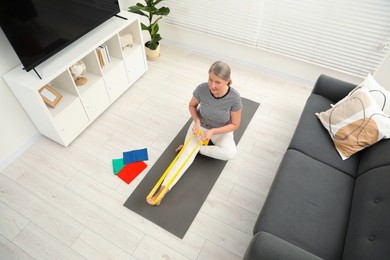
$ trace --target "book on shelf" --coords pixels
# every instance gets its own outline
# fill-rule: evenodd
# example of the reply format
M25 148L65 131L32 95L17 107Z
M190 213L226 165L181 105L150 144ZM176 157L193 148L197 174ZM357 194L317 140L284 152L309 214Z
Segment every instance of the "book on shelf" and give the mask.
M109 52L107 45L103 44L96 49L96 50L98 58L101 68L104 68L111 60Z
M105 54L108 62L109 64L111 61L109 51L109 50L106 44L104 44L100 46L103 47L104 51Z
M97 48L96 51L99 62L101 68L104 68L105 66L104 59L103 61L103 56L102 52L100 48Z

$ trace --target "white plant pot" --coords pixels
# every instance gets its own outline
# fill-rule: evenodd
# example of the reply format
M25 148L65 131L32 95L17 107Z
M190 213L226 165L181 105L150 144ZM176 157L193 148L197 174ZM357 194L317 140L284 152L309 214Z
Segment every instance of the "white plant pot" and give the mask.
M146 53L147 59L152 61L157 60L160 56L160 45L158 45L156 50L152 50L145 46Z

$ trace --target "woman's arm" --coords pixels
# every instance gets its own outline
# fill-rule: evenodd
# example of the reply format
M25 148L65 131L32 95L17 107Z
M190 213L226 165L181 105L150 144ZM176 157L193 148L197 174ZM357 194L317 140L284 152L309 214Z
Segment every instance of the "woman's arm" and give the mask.
M189 103L189 110L192 118L195 123L194 127L193 128L193 133L196 134L197 134L198 130L200 126L200 119L198 115L197 109L199 104L199 101L194 97L192 97Z
M233 111L229 114L231 114L231 122L228 124L222 127L209 129L209 130L204 133L202 137L202 140L210 140L211 136L215 135L216 134L221 134L235 131L240 126L241 118L241 110L237 110L239 111Z

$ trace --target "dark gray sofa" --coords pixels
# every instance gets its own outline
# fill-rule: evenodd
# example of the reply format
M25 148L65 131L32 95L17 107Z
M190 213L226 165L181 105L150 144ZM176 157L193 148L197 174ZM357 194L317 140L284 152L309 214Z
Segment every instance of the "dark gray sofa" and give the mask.
M253 230L254 234L243 259L286 259L290 260L319 259L346 259L350 260L369 259L390 259L390 139L381 141L343 161L338 154L328 133L314 113L324 111L348 94L356 85L345 82L322 74L318 79L307 101L291 141L280 165L266 200Z

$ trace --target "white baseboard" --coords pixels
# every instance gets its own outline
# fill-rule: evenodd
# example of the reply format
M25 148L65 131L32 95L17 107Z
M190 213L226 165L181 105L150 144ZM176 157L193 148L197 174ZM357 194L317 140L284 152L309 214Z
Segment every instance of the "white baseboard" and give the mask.
M5 169L30 147L34 144L41 135L41 134L38 132L31 136L31 138L21 145L15 150L11 152L6 156L0 160L0 172L4 170Z
M188 50L196 51L197 52L221 59L228 62L232 62L246 66L250 68L256 69L275 76L284 78L303 83L309 85L314 85L315 80L310 80L302 77L298 77L284 72L267 67L245 60L229 55L223 52L218 53L205 49L183 43L181 43L168 39L164 39L164 45L171 46L179 47Z

